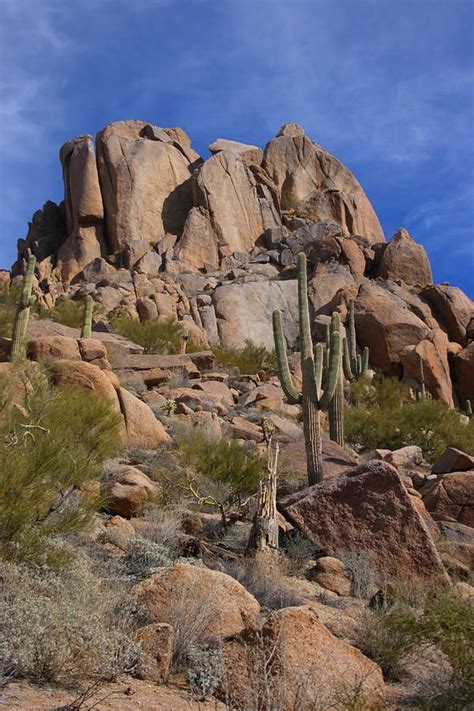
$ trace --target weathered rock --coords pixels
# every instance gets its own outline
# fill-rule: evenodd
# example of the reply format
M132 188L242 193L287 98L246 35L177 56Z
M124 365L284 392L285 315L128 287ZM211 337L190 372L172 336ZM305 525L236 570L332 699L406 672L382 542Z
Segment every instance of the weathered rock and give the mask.
M349 596L351 593L351 581L349 576L342 561L336 558L329 556L323 556L317 560L313 568L307 571L306 576L308 579L318 583L321 587L334 592L341 596Z
M100 536L100 541L109 543L119 548L125 552L127 551L130 541L136 537L136 533L134 528L130 521L118 515L115 515L110 518L105 520L103 523L105 529ZM101 486L100 482L95 482L98 485L97 498L101 495Z
M382 369L387 373L393 372L393 364L400 361L400 354L403 348L410 345L416 345L427 337L430 331L424 322L414 314L401 299L388 291L380 285L364 279L361 285L355 304L356 331L359 345L369 347L371 364Z
M255 164L256 165L260 165L263 159L263 152L258 146L241 143L237 141L226 139L217 139L209 145L209 151L213 154L218 153L221 151L234 151L239 154L247 165Z
M402 228L395 233L385 248L382 257L377 276L395 281L399 280L408 285L424 287L432 283L432 275L431 268L427 254L422 245L416 243L406 230Z
M474 457L460 450L453 447L448 447L435 461L432 467L432 473L437 474L445 474L445 473L466 471L474 468Z
M343 294L351 294L354 298L357 294L357 286L349 268L335 262L330 263L319 263L316 267L314 274L310 281L308 289L308 295L313 306L315 315L330 315L344 299ZM337 298L339 291L341 298Z
M129 465L120 465L113 478L102 483L101 488L101 494L106 496L105 508L108 512L128 519L135 516L140 516L143 512L146 502L158 494L158 487L148 476L139 470Z
M120 404L121 411L124 418L127 437L128 446L142 447L152 449L158 445L169 442L170 438L160 421L157 420L150 407L124 388L120 388L117 392Z
M181 237L177 246L176 255L180 265L179 270L204 272L217 270L219 266L219 258L218 241L210 219L209 213L202 207L193 207L188 213Z
M329 555L337 555L338 551L349 550L366 554L381 581L409 575L414 579L445 579L446 574L429 532L395 469L385 462L373 460L346 473L294 494L279 502L279 510L320 548Z
M236 417L231 418L229 425L230 432L232 436L239 439L250 440L257 442L263 441L264 437L262 427L241 417L236 416Z
M426 388L435 397L446 403L449 407L453 407L453 394L448 357L448 341L445 333L439 329L435 329L428 334L426 338L420 341L416 346L412 345L406 346L400 350L399 357L407 372L419 381L419 356L423 363L423 370Z
M188 424L194 429L199 430L208 440L219 440L222 434L221 425L218 417L216 413L203 411L201 412L191 412L186 415L186 424Z
M227 256L234 252L250 252L257 240L267 228L279 224L278 214L266 198L258 196L257 185L255 178L238 153L233 151L222 151L207 159L195 176L193 185L195 205L205 208L209 214L215 237L221 256Z
M35 338L28 340L27 351L28 357L37 362L45 362L57 360L81 360L81 354L79 348L78 341L73 338L65 336L44 336Z
M396 450L392 451L385 456L384 460L391 464L397 469L404 468L410 468L420 464L423 462L423 453L421 447L414 445L406 446Z
M60 159L62 164L65 193L64 204L65 204L66 224L69 233L78 225L101 221L104 216L104 212L95 155L93 139L91 135L81 135L65 143L60 150Z
M474 402L474 340L468 346L458 353L455 359L455 372L457 380L457 391L460 402L464 405L465 401L469 399Z
M423 290L422 295L430 304L440 325L447 333L450 341L454 341L463 345L467 345L467 329L470 322L474 315L474 304L464 292L460 288L444 285L434 285L428 287Z
M295 208L314 194L314 209L319 209L320 214L312 215L313 220L328 218L338 222L348 234L362 234L372 242L384 242L384 235L376 215L360 184L345 166L333 156L309 139L300 128L299 133L286 134L276 137L265 146L263 166L277 187L283 209Z
M158 684L162 683L166 683L169 675L173 652L174 638L174 629L171 624L161 623L154 623L138 629L135 634L135 638L140 644L144 653L144 659L141 660L138 675L141 679L146 679L154 682Z
M198 390L210 395L215 399L221 400L225 404L231 408L234 404L234 397L230 389L225 383L211 380L207 380L196 383L193 387L193 389Z
M224 573L183 563L179 563L170 568L165 568L155 573L134 587L134 591L140 603L154 622L174 624L200 624L202 637L219 638L237 634L247 627L255 627L260 606L253 596L238 582Z
M140 121L123 121L110 124L97 134L98 165L107 225L107 239L111 252L125 249L130 241L139 240L155 242L165 233L180 234L188 212L192 205L191 186L191 160L175 141L166 139L158 128Z
M423 491L423 500L428 511L436 518L449 521L455 521L468 526L474 527L474 469L468 471L452 472L446 474L427 487Z
M97 365L78 360L57 360L51 363L52 376L54 384L60 384L76 386L88 391L95 392L110 401L114 410L120 413L120 407L116 392L110 380L104 371L100 369Z
M284 334L289 346L293 346L298 336L298 308L296 279L286 281L268 281L226 285L218 287L213 294L213 301L216 313L218 330L222 345L231 348L243 348L247 338L258 345L263 345L270 350L274 350L274 345L272 325L272 310L277 309L282 310Z
M363 708L370 708L382 700L384 687L381 670L375 663L369 660L358 650L332 635L318 619L317 614L307 606L285 608L272 613L258 634L246 633L239 638L225 642L223 651L225 675L225 688L220 691L233 708L244 709L253 708L257 688L265 688L265 697L269 704L268 708L295 709L325 708L341 711L346 707L341 699L352 697L356 688Z
M143 255L138 261L135 265L135 270L140 273L146 275L150 280L158 276L162 263L162 258L155 252L150 251Z
M103 225L100 223L91 225L81 225L75 226L70 234L59 250L56 269L62 281L68 283L74 279L88 264L98 258L105 256L107 249L103 232Z
M355 456L329 439L323 439L322 445L324 473L325 479L337 478L345 472L353 469L357 464L357 460ZM304 441L294 441L282 445L281 450L281 462L285 464L288 469L305 477L307 476L307 465Z
M438 521L439 528L444 537L449 541L453 548L456 558L460 560L468 566L471 571L474 567L474 528L457 522L445 521Z

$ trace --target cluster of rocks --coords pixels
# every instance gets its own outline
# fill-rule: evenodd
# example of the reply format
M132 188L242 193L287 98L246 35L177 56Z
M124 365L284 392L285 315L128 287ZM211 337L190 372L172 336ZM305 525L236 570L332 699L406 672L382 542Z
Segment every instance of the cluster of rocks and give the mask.
M474 304L460 289L444 284L434 286L427 252L401 228L387 244L377 217L359 182L341 162L307 137L300 125L286 124L264 149L220 138L209 146L212 155L204 161L193 149L189 137L179 128L164 129L139 121L124 121L111 124L98 133L95 148L92 136L80 136L65 143L60 152L65 187L64 200L59 206L49 202L34 215L26 238L19 240L18 258L10 273L0 273L2 283L19 278L29 249L37 256L36 291L43 306L50 309L58 297L82 299L90 293L105 316L124 312L144 320L173 316L186 325L190 333L205 346L242 347L246 338L272 349L271 311L278 307L283 313L285 336L290 347L297 345L297 292L294 266L296 253L304 250L311 265L309 291L316 334L335 308L345 318L347 301L354 299L358 345L369 346L371 366L414 382L418 376L418 356L423 362L426 386L432 395L453 406L474 398Z

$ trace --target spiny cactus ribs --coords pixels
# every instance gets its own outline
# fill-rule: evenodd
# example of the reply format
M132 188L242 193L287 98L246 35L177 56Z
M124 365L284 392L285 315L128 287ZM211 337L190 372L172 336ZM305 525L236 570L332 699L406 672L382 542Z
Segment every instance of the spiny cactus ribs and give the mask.
M297 257L298 273L299 323L302 376L302 389L301 394L294 386L289 368L281 312L276 309L273 313L273 323L275 346L281 385L290 404L301 404L302 408L309 486L323 480L323 474L320 411L327 409L336 389L340 373L341 341L339 313L333 312L331 320L329 343L327 350L327 367L324 368L325 353L323 344L318 342L313 350L307 289L306 255L300 252Z
M24 277L20 297L18 302L16 315L14 324L11 349L11 361L20 359L26 355L26 339L27 329L31 306L35 303L35 298L32 294L32 288L36 262L36 257L30 253L28 260L26 273Z

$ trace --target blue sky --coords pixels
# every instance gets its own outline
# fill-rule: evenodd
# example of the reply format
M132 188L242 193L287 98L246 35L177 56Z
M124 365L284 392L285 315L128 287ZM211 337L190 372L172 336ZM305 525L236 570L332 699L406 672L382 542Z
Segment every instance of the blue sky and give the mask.
M48 199L58 201L63 197L58 150L64 141L80 133L94 133L112 120L139 118L163 126L181 126L189 133L197 150L207 156L207 145L219 136L264 145L286 121L302 123L308 135L341 159L359 178L380 218L388 239L402 225L429 251L436 281L450 281L474 296L474 0L80 0L0 0L0 265L7 268L14 259L16 239L25 235L31 214Z

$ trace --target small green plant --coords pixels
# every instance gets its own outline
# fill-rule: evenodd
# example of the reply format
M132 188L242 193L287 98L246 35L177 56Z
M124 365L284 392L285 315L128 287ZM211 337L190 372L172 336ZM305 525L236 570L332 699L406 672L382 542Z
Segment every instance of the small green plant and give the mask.
M127 571L133 575L143 578L146 577L159 568L172 566L173 561L170 550L163 545L143 538L138 538L130 540L126 560Z
M144 347L144 354L179 354L181 349L182 339L182 328L179 322L173 317L161 320L146 321L142 322L130 316L125 315L116 317L112 321L113 327L119 334ZM186 349L188 353L203 348L200 344L195 343L192 339L188 339Z
M240 373L248 375L255 374L261 371L274 371L276 368L276 357L274 351L269 351L265 347L254 344L251 340L247 339L245 345L242 349L233 349L221 346L213 349L214 356L217 364L225 368L236 368Z
M17 285L9 289L6 289L0 292L0 337L11 338L17 309L17 304L20 297L21 287Z
M84 302L70 299L59 299L53 308L49 310L42 311L38 316L42 319L50 319L59 324L73 328L81 328L83 324L84 314Z
M23 282L19 296L15 318L13 326L12 340L10 357L12 361L18 360L24 358L26 354L27 334L27 330L31 307L36 303L36 298L32 293L33 281L36 263L36 257L30 253L28 260L27 269Z
M460 423L459 415L439 400L423 399L415 403L411 398L409 389L394 378L381 378L371 387L361 381L354 383L351 388L351 398L357 405L346 409L345 428L347 441L358 449L388 448L393 450L408 445L417 445L421 447L425 458L431 462L449 446L456 447L468 453L474 453L474 419L465 424Z
M87 494L81 495L80 487L98 474L102 461L116 453L119 442L119 416L113 411L109 402L98 395L67 387L51 388L45 376L36 368L18 371L18 387L24 390L24 396L15 398L4 388L4 416L0 424L0 552L5 559L39 562L52 562L58 552L50 545L58 534L80 530L87 526L96 507Z

